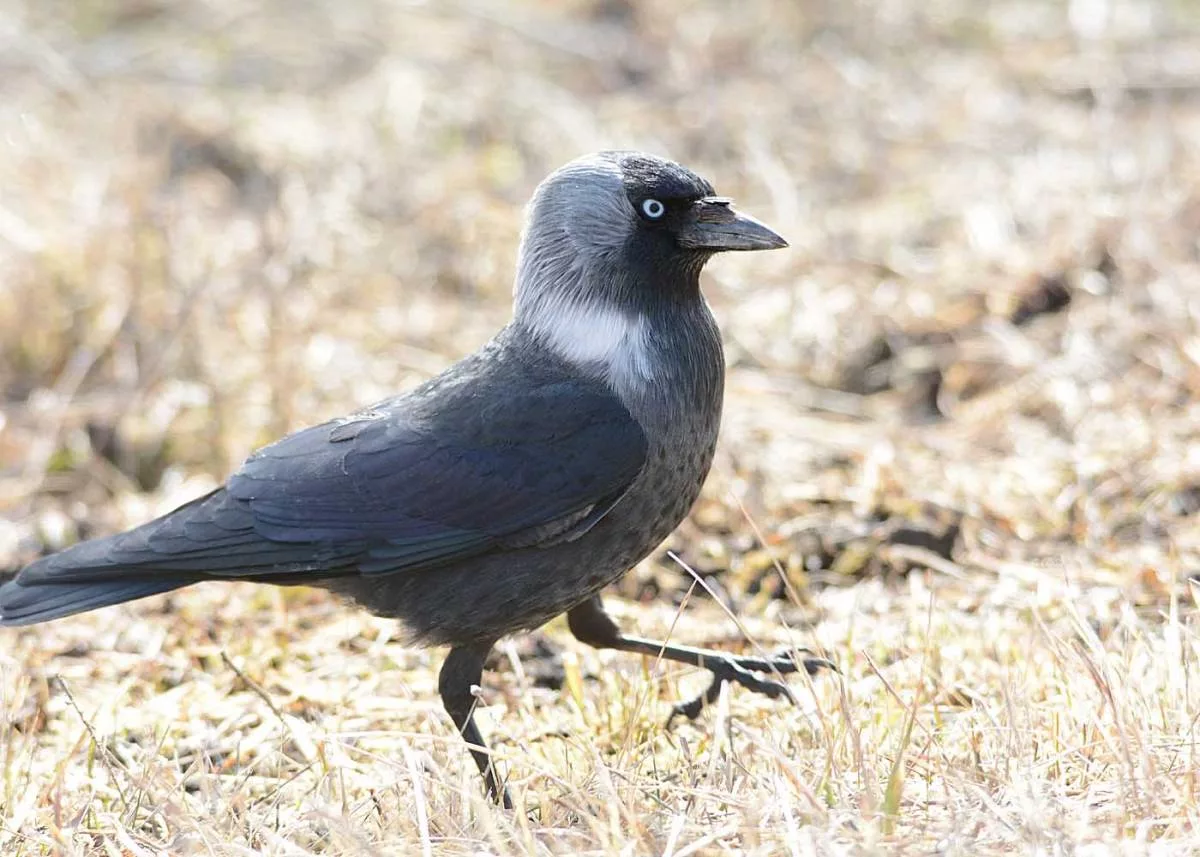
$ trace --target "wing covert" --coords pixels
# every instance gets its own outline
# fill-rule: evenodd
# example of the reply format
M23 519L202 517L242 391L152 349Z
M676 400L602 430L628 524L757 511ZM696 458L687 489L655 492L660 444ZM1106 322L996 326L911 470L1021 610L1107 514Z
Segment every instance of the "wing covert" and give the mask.
M356 416L303 430L259 451L231 478L227 486L231 496L248 504L257 534L274 542L367 542L369 560L359 564L363 573L383 573L470 556L496 544L531 545L577 536L596 523L618 501L641 470L646 456L646 436L617 398L604 390L570 380L534 386L516 385L502 396L441 397L436 412L404 396Z

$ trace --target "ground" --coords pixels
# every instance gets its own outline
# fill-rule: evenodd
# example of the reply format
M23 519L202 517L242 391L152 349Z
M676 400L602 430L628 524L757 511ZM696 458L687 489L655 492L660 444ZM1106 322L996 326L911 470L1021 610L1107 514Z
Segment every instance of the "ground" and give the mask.
M503 645L481 688L480 717L508 772L516 811L491 807L435 693L440 652L405 648L394 624L362 615L321 592L211 584L34 628L0 631L0 854L988 854L1177 854L1199 850L1200 523L1200 6L1180 0L862 2L545 0L418 2L9 0L0 7L0 568L12 571L44 551L141 522L210 488L258 444L414 385L474 348L506 321L522 204L542 175L582 151L643 148L684 161L790 240L791 250L714 260L703 284L725 334L729 376L721 450L702 499L678 533L607 596L615 616L640 633L749 652L804 645L836 661L842 672L792 680L796 706L731 689L696 721L665 726L671 704L704 686L702 673L577 645L561 622Z

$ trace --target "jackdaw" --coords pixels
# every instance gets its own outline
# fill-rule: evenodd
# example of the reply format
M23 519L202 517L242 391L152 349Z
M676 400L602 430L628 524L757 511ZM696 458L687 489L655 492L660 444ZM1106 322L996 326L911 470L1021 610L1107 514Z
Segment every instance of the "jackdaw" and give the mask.
M542 181L529 204L517 268L514 319L479 350L412 391L345 417L299 431L254 453L221 488L128 532L81 543L32 563L0 588L0 625L28 625L217 579L325 587L379 615L399 619L413 643L449 645L438 683L444 706L469 746L492 798L512 805L473 717L474 694L490 649L505 634L537 627L565 611L573 635L589 645L664 658L712 671L713 681L702 696L675 709L692 718L729 681L775 698L790 696L778 675L833 665L815 656L744 657L624 635L605 611L598 594L661 543L688 513L711 466L721 416L724 366L721 336L698 285L701 268L718 251L785 248L785 240L755 219L738 212L701 177L671 161L632 151L607 151L576 159Z

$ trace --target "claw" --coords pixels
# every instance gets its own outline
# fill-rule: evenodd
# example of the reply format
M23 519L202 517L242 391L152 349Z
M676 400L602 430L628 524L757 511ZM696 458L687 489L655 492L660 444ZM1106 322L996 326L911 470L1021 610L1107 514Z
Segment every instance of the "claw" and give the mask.
M683 716L690 720L696 719L705 707L717 701L723 683L732 682L773 699L783 697L796 704L796 699L790 688L782 682L761 677L754 673L790 674L797 672L797 662L790 652L785 650L766 661L752 658L741 659L730 656L708 666L714 677L703 693L688 701L675 704L666 724L669 729L677 717ZM832 661L814 656L802 658L799 662L810 676L825 668L841 673Z
M721 687L724 683L723 679L714 674L713 678L706 690L690 701L678 703L673 706L671 715L667 718L666 727L671 728L677 716L683 716L690 720L695 720L706 706L715 702L719 695Z
M835 663L827 659L813 656L815 657L806 657L801 660L802 664L809 676L814 676L822 669L827 669L840 674L841 670Z
M704 707L716 701L722 685L728 682L736 683L752 691L763 694L772 699L785 698L794 704L796 700L790 688L782 682L758 676L755 671L767 672L759 666L770 666L780 673L795 672L795 662L790 658L769 665L758 662L749 667L732 656L709 666L714 677L704 692L691 700L675 705L667 722L669 728L680 714L691 720L699 716Z

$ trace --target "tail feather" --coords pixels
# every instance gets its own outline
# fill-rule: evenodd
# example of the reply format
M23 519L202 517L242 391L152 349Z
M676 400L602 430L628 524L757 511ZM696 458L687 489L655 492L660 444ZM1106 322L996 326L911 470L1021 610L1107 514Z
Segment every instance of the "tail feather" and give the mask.
M162 517L125 532L80 543L31 563L6 582L0 582L0 626L34 624L176 589L204 580L242 580L278 584L308 583L357 571L366 543L351 540L335 543L272 541L258 534L249 504L218 489Z
M175 578L169 579L135 579L118 579L85 584L75 583L38 583L25 586L14 580L0 585L0 626L20 626L43 622L169 591L191 584L193 580Z
M150 540L168 528L182 529L194 518L203 516L206 510L219 505L224 493L220 489L181 507L174 512L127 532L79 543L59 552L38 559L7 580L0 579L0 626L15 626L35 624L181 588L203 579L206 575L194 568L170 568L171 554L155 550Z

